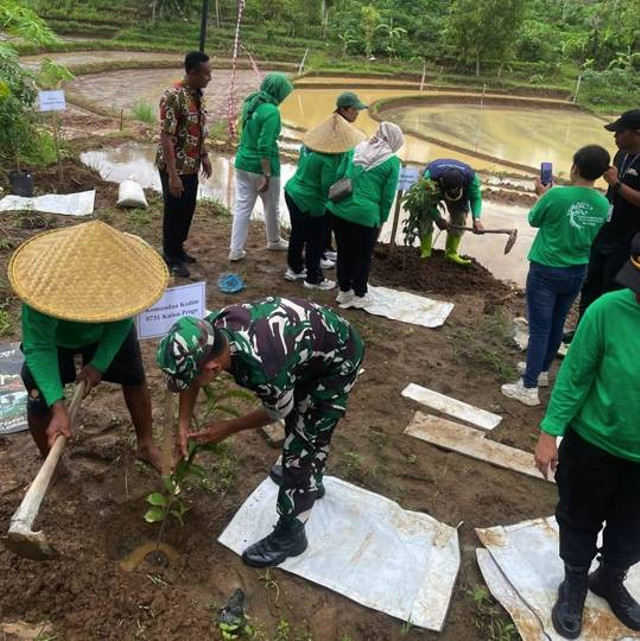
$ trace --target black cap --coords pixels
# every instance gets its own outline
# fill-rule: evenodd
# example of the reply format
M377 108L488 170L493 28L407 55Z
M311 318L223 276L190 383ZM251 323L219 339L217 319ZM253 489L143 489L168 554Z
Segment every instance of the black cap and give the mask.
M640 109L635 109L624 112L616 121L604 126L608 131L616 132L626 130L635 130L640 129Z
M631 253L629 261L623 267L616 276L616 281L620 284L634 291L635 293L640 294L640 232L633 237L631 244Z

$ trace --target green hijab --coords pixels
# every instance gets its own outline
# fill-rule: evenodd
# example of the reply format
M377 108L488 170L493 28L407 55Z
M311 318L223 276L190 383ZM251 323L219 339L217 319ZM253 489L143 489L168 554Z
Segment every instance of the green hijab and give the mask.
M246 99L244 103L242 118L242 126L244 127L255 111L262 103L269 103L279 105L293 90L293 86L283 73L272 73L267 75L261 83L260 90L249 95Z

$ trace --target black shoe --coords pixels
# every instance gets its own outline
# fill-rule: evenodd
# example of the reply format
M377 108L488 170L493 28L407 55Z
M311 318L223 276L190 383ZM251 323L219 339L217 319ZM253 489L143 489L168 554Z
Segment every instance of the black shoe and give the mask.
M557 633L568 639L577 639L581 634L584 605L588 589L588 567L572 567L565 564L565 578L558 588L558 597L553 607L551 616L553 625Z
M171 274L177 277L183 278L187 278L190 276L190 272L188 268L181 262L175 262L168 264Z
M270 470L269 475L276 485L280 486L282 484L283 474L283 466L280 464L274 464ZM322 482L317 487L316 501L324 497L326 493L326 489Z
M304 524L296 518L285 520L281 517L275 527L273 532L263 539L252 545L243 552L242 557L245 564L254 567L269 567L279 565L289 557L300 555L305 551L308 545Z
M624 569L611 568L601 560L600 565L588 578L588 587L593 593L606 600L615 616L627 627L635 631L640 631L640 604L633 598L624 585L627 573Z
M197 262L197 259L193 256L189 254L185 251L182 251L179 257L179 260L184 263L187 263L192 264Z

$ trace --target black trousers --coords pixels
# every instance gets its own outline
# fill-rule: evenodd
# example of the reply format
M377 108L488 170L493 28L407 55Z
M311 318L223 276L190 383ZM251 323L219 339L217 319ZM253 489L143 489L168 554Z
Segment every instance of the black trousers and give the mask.
M323 253L329 251L333 251L333 230L331 217L327 215L326 220L326 225L324 245L323 249Z
M556 516L560 533L560 556L566 564L578 567L585 567L590 565L597 552L597 537L604 524L602 554L603 560L612 567L626 570L640 561L640 464L615 456L588 442L574 431L569 429L559 448L559 461L555 476L560 499L556 509Z
M596 238L591 248L587 275L582 288L579 310L581 318L590 304L605 293L623 288L615 280L616 275L629 259L631 237L628 241L622 240L614 240L606 238Z
M163 229L163 249L165 257L169 262L178 262L184 250L183 244L187 239L195 210L198 185L198 174L180 175L184 189L182 196L178 198L171 195L169 188L169 177L167 172L160 170L160 175L162 187L164 204Z
M307 271L306 281L312 284L318 284L325 279L320 265L325 237L326 223L326 216L312 216L307 212L302 212L290 196L285 191L285 201L289 211L291 226L287 260L291 270L298 274L305 266Z
M331 221L335 234L338 254L337 265L337 279L341 291L345 292L353 289L356 296L363 297L368 291L367 285L373 252L380 230L376 227L369 227L353 223L331 214Z

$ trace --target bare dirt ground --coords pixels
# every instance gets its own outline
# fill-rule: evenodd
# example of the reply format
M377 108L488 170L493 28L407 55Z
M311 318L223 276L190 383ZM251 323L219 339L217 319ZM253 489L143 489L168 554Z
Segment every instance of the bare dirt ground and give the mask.
M57 483L45 501L37 524L61 552L61 559L42 564L16 557L0 548L0 623L24 621L36 627L48 623L47 638L83 641L97 639L222 639L214 616L238 586L247 594L248 612L259 640L376 641L403 639L457 641L518 638L514 635L495 637L495 626L509 621L504 612L490 602L475 603L472 594L484 585L476 565L474 550L480 544L473 529L551 514L555 503L554 486L418 442L402 433L417 407L399 394L411 381L503 415L505 420L488 437L531 451L542 409L528 409L501 396L499 384L513 375L519 355L509 342L510 318L523 312L522 294L498 281L476 263L467 271L445 262L439 252L426 264L418 260L413 249L401 249L389 261L385 247L377 248L371 281L455 302L454 310L442 329L434 330L399 323L350 309L343 314L359 328L367 345L365 372L351 395L348 414L336 430L327 472L398 501L404 508L421 511L459 529L462 561L446 625L441 635L413 628L278 569L267 572L246 567L239 558L215 541L250 492L263 480L278 454L259 433L238 434L220 453L202 458L211 481L193 484L184 494L190 507L184 528L171 522L163 539L179 553L176 561L164 566L145 561L132 571L123 571L119 562L139 546L155 540L159 526L145 523L146 494L160 488L160 477L134 460L132 427L118 388L102 384L83 405L68 453L73 474ZM248 289L234 296L219 294L214 284L219 273L232 269L227 260L230 219L208 204L199 206L188 246L200 258L193 270L193 280L208 280L208 308L274 294L305 296L334 307L334 293L311 293L283 279L284 255L266 252L263 228L252 225L248 259L232 266L246 281ZM159 195L149 193L150 210L125 212L114 209L117 188L71 161L67 163L65 185L57 185L55 169L34 175L39 190L77 191L91 186L97 188L97 216L116 227L138 234L159 247L161 212ZM0 438L0 532L5 530L40 462L28 433ZM19 303L9 293L5 267L15 245L43 229L77 223L70 218L33 214L1 214L0 226L7 241L0 250L0 302L15 318L14 331L2 340L19 340ZM143 351L159 437L163 395L162 378L154 363L155 342L145 342Z

